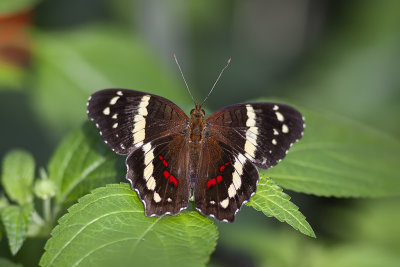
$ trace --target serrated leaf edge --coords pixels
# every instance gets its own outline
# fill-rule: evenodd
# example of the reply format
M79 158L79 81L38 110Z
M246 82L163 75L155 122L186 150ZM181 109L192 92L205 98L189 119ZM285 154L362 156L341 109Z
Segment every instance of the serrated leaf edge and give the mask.
M118 184L108 184L104 187L100 187L93 190L88 194L80 198L77 203L69 208L67 213L59 219L58 224L53 230L51 234L52 238L60 234L60 229L61 225L66 223L73 214L71 216L71 212L75 213L98 201L109 197L116 196L134 196L135 192L131 190L128 184L124 183ZM49 265L51 265L58 256L72 241L81 232L88 226L92 223L100 219L112 214L124 212L125 211L117 211L115 212L107 213L91 221L85 225L67 242L63 246L50 261ZM104 189L109 188L124 189L130 193L126 194L117 194L107 195L103 197L95 199L92 201L88 201L88 199L91 199L93 194L105 192ZM138 240L140 240L165 216L160 217L154 217L155 221L146 230ZM205 223L210 223L216 228L212 221L202 215L201 217L197 217L197 219L203 219ZM184 211L179 214L174 216L188 215L192 217L194 212ZM51 242L47 242L45 246L45 250L47 251L51 245ZM127 212L143 212L144 215L144 210L140 209L139 210L133 211L131 210ZM72 266L75 266L81 262L84 258L80 259L81 260L77 262ZM136 198L136 202L141 204L141 202ZM215 240L219 237L217 233ZM119 240L114 242L124 241L125 240ZM94 252L93 251L85 256L87 256ZM109 243L103 245L109 245ZM79 203L80 205L76 205Z
M277 219L281 222L287 223L295 229L299 231L304 234L314 238L316 237L314 232L312 228L306 220L306 217L299 211L299 207L292 202L289 202L293 205L294 211L298 212L301 218L303 218L307 224L303 224L293 213L294 212L288 210L277 203L269 199L270 202L279 207L297 221L302 227L295 227L287 220L276 217L272 214L270 214L259 204L252 201L248 202L246 205L250 206L257 210L262 212L268 217L273 217ZM272 180L266 177L260 177L260 180L258 184L258 188L263 182L266 186L269 182L270 183L269 187L276 191L278 194L276 196L284 200L290 201L290 196L283 192L283 189ZM258 190L256 194L260 194L260 190ZM261 197L263 196L258 195Z

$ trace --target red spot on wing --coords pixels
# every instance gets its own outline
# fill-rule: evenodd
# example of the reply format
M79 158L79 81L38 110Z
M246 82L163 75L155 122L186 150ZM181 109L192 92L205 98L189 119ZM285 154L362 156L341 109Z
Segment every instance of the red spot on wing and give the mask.
M166 180L168 178L170 174L169 173L169 172L165 170L163 173L163 174Z
M226 163L219 168L219 171L222 172L223 172L223 171L228 164L229 166L229 162Z
M216 179L217 179L218 185L222 180L222 176L220 175L218 175Z
M207 186L206 184L207 188L207 189L212 186L216 185L216 179L214 178L210 179L212 180L207 181Z
M173 183L175 185L173 186L178 186L178 182L176 178L172 175L170 175L169 178L169 182Z
M166 170L163 172L163 176L166 177L164 178L170 180L168 181L174 184L174 186L178 186L178 180L171 174ZM163 165L166 167L168 166L168 164L166 160L164 160L164 158L160 155L159 154L159 159L161 160Z

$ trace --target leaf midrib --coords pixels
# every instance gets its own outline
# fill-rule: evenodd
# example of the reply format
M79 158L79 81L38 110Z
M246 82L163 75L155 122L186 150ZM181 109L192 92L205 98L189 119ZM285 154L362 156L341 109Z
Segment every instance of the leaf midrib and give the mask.
M100 198L98 198L93 201L91 201L82 206L79 210L81 210L92 204L101 200L103 200L110 197L119 197L128 196L132 196L132 194L109 194L111 195L107 195ZM58 256L61 252L76 236L76 235L72 237L72 238L64 247L60 249L58 253L57 252L53 259L50 263L52 263ZM135 212L140 212L140 210L136 210ZM68 219L69 221L70 217L69 217L65 219ZM69 225L70 227L75 225ZM78 211L77 209L76 213ZM66 223L65 221L64 223Z
M72 238L68 241L66 243L59 251L51 261L49 265L51 265L57 258L61 253L77 236L85 229L89 226L101 219L111 215L122 213L138 213L142 211L134 210L122 210L120 211L115 211L103 214L103 215L92 220L83 226L80 230L76 232L76 234L72 236Z
M142 235L137 238L132 237L128 238L122 239L117 240L106 243L92 250L81 258L73 265L71 266L76 266L81 262L88 256L100 249L112 244L128 240L136 240L131 250L131 255L139 243L146 235L155 225L162 217L160 217L155 221L144 231ZM139 212L141 211L137 211L135 212Z

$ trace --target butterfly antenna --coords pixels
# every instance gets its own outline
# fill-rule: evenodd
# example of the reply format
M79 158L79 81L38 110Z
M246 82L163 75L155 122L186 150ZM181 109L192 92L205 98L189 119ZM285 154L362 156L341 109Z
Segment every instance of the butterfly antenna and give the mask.
M179 63L175 54L173 55L176 63L180 71L181 75L183 79L187 89L195 105L196 105L196 103L193 97L184 76Z
M226 65L225 66L221 71L219 74L219 75L216 80L207 96L206 97L201 104L202 106L204 102L205 102L212 92L220 78L225 70L229 65L231 60L231 58L229 58Z

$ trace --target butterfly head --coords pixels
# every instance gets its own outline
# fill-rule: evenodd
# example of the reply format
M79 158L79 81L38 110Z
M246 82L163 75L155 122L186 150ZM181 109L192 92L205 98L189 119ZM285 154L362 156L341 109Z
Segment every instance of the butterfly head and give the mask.
M205 116L205 112L201 107L203 106L200 104L196 104L195 107L195 109L192 109L190 113L192 119L197 119L204 118Z

